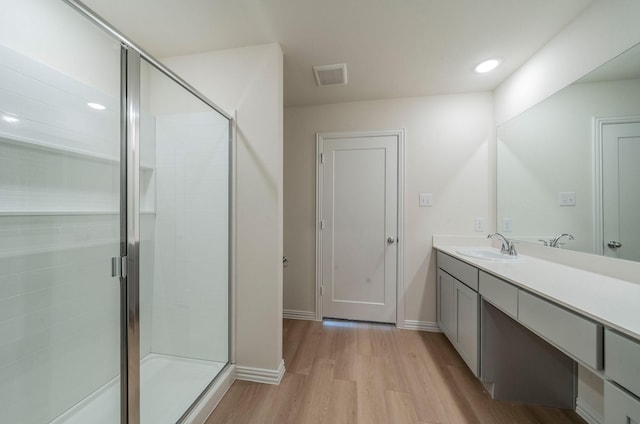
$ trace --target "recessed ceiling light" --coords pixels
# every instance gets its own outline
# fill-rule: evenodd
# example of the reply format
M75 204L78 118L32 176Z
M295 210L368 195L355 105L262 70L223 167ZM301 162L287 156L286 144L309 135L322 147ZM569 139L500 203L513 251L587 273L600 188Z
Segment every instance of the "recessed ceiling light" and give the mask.
M98 110L105 110L106 108L106 107L100 104L91 102L86 104L91 108Z
M3 114L2 118L5 122L10 123L15 123L19 122L19 119L12 116L4 115Z
M479 64L474 68L475 72L480 73L485 73L489 72L493 70L499 66L501 62L501 60L497 59L490 59L485 61L484 61Z

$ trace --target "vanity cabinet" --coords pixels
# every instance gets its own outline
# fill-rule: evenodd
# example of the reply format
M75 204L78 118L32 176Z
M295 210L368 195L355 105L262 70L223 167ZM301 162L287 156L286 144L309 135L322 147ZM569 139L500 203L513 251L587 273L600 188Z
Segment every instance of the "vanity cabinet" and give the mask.
M640 423L640 342L631 339L611 330L607 329L605 333L605 377L609 380L605 382L605 424L633 424Z
M558 348L595 370L603 370L603 326L521 289L486 272L480 271L479 280L479 292L483 300L487 301L518 322Z
M495 264L488 261L477 266L462 256L458 259L453 249L437 250L437 277L438 323L461 356L495 399L570 409L576 409L577 362L604 379L604 424L640 424L640 337L636 337L638 316L631 303L622 303L623 313L610 314L608 309L597 306L598 299L610 295L599 287L606 282L609 291L615 289L616 297L624 295L634 300L640 296L638 285L595 275L579 270L573 271L565 267L555 269L556 265L531 258L516 264ZM566 280L567 286L552 286L548 283L562 284ZM573 291L584 288L588 295ZM573 294L579 299L573 302ZM560 270L561 278L555 275Z
M486 300L511 317L517 320L518 314L518 289L514 286L489 274L481 271L479 274L479 291L482 298Z
M595 370L601 370L603 366L603 326L520 289L518 295L518 321L563 351Z
M479 296L477 292L478 282L478 270L471 266L448 255L438 252L437 257L438 268L437 275L437 316L438 324L475 376L479 376L479 363L478 359L479 345Z

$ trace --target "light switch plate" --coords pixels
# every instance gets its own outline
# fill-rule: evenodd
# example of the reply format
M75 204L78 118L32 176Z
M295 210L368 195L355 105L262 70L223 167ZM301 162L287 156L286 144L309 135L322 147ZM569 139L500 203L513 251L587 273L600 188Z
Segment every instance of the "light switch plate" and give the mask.
M419 195L419 206L422 207L432 207L433 205L433 194L422 193L420 194Z
M576 193L574 192L559 192L559 205L562 206L575 206L576 204Z
M511 232L512 230L512 218L503 218L502 229L503 232Z
M484 232L484 218L480 217L476 217L474 220L474 228L476 232Z

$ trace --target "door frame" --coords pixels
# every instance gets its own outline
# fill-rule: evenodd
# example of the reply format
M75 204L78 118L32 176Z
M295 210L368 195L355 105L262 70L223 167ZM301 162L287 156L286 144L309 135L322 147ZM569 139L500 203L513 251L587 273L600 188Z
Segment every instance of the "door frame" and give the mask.
M603 197L603 147L604 139L603 137L605 125L617 124L640 123L640 116L625 116L621 117L593 117L593 147L594 151L593 158L593 190L594 244L594 253L600 255L604 255L604 235L603 210L604 206Z
M324 141L339 138L361 138L381 136L396 136L398 159L397 170L398 174L397 199L397 253L396 284L396 316L395 323L397 328L404 328L404 322L404 234L405 162L405 129L388 129L390 130L366 131L326 132L316 133L316 211L315 220L316 250L315 269L316 273L315 296L316 312L315 316L317 321L323 321L321 287L322 277L322 245L323 241L320 221L323 202L323 175L322 158Z

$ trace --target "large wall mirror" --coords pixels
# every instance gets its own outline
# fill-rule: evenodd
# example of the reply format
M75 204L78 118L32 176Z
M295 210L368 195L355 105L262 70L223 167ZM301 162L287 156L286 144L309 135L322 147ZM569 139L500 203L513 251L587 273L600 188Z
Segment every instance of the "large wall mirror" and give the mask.
M630 260L640 261L640 44L609 62L498 128L497 149L497 229L512 239Z

